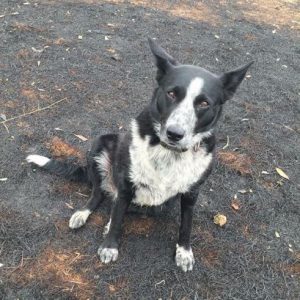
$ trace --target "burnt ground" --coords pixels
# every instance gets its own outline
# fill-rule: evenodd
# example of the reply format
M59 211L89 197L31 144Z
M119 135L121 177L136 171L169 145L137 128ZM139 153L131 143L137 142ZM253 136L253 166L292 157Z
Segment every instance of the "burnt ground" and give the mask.
M299 299L300 247L299 224L299 163L300 143L299 134L300 8L296 1L159 1L38 0L34 1L1 0L0 5L0 101L1 105L0 152L0 299L261 299ZM172 258L176 241L179 219L178 207L155 216L132 212L128 214L124 228L124 236L118 261L110 265L102 265L95 254L102 239L102 230L108 219L108 203L104 204L85 227L75 232L68 229L67 223L74 209L83 206L90 191L87 187L65 181L35 169L25 163L24 159L30 152L59 157L74 156L81 160L95 135L126 130L129 121L149 101L154 85L155 66L147 44L147 37L155 38L181 62L198 64L213 71L229 70L253 59L255 63L234 99L227 104L218 128L218 159L214 172L203 186L196 210L192 238L196 264L193 272L185 274L175 267ZM223 228L213 224L213 217L217 212L227 216L227 223ZM281 168L289 177L289 181L279 175L274 168ZM87 141L77 138L74 134L86 137Z

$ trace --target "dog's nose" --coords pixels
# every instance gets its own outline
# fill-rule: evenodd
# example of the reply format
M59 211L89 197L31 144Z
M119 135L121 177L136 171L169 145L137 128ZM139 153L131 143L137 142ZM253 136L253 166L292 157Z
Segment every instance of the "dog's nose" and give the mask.
M185 131L181 128L172 125L167 128L167 135L168 139L172 141L177 142L183 138L184 136Z

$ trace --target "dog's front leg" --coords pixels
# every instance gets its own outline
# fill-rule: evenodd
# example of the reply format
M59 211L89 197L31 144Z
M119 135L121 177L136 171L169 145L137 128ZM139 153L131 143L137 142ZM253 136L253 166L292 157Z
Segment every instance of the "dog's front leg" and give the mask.
M100 256L100 260L104 263L108 263L112 261L116 261L118 257L118 248L120 240L121 232L122 225L125 213L128 207L131 200L131 197L125 194L120 194L116 200L112 209L111 218L109 222L109 226L108 231L103 242L98 250L98 255Z
M195 262L193 254L190 243L190 238L192 226L193 209L197 199L198 193L198 189L194 189L194 190L182 195L181 198L181 223L179 233L179 238L178 243L176 246L176 255L175 257L176 265L181 268L184 272L192 270Z

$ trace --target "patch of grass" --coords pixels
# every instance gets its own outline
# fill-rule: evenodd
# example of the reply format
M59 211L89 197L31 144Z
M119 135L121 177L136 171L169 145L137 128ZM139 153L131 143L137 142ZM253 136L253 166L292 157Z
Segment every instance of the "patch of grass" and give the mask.
M249 157L249 156L245 154L241 154L237 152L231 151L219 151L217 156L220 162L227 167L232 170L237 172L243 176L248 175L252 175L252 170L251 166L254 160Z
M64 158L72 156L81 159L83 159L84 156L82 152L78 149L59 138L60 137L55 136L51 141L50 143L47 143L47 146L50 150L52 156L58 158Z

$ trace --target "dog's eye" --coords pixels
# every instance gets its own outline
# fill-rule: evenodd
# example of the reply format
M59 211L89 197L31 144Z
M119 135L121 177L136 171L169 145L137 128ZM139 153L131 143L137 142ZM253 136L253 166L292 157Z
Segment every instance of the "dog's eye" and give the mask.
M201 102L196 105L198 109L199 108L208 108L209 107L209 103L207 101L203 101Z
M176 100L176 96L174 92L175 91L171 91L167 92L168 97L172 100L174 100L172 101Z

